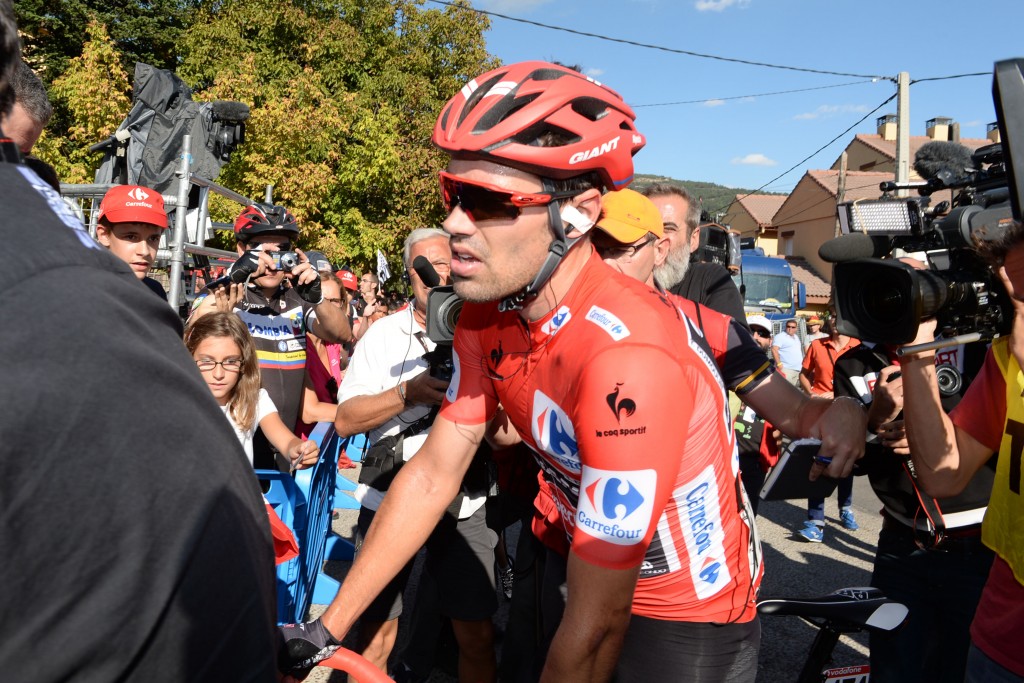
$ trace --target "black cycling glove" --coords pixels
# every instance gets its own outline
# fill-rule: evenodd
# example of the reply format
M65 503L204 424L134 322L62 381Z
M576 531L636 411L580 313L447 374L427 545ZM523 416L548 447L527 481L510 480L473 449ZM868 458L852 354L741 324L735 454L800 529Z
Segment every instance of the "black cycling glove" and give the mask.
M278 655L278 668L282 673L304 675L318 663L331 657L340 645L340 641L336 640L324 626L318 617L315 621L281 626L279 630L282 639Z
M297 294L304 300L312 304L317 305L323 302L323 297L321 284L321 280L318 273L316 278L311 282L307 284L297 284L295 287Z
M260 250L247 250L241 255L229 269L228 274L232 282L239 283L245 282L254 273L258 270Z

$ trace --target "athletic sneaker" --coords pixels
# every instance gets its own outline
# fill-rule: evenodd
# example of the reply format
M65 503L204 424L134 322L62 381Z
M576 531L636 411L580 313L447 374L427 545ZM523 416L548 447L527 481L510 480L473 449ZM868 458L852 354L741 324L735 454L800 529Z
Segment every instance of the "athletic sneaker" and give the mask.
M819 543L823 542L823 525L815 523L814 521L808 520L804 522L803 527L796 532L801 537L810 542Z
M503 569L499 566L498 569L498 574L502 592L507 600L511 600L514 577L514 564L513 559L509 556L507 568Z
M851 531L858 531L859 526L851 509L849 508L845 508L840 511L840 521L844 529Z

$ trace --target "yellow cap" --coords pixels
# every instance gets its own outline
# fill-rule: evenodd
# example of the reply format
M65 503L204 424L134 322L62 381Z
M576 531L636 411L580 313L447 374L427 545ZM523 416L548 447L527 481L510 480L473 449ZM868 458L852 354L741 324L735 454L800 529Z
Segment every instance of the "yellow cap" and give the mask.
M631 244L642 238L649 232L660 238L664 236L664 229L660 212L650 199L635 191L628 188L608 193L602 197L602 215L596 226L622 244Z

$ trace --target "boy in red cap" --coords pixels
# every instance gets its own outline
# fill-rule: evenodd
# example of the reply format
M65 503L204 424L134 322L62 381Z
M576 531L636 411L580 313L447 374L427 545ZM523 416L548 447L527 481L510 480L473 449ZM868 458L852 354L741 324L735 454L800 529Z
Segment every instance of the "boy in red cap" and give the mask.
M163 231L169 226L161 194L152 189L136 185L120 185L112 188L106 193L99 207L96 240L127 264L138 278L152 290L166 300L167 296L159 282L147 276L156 258L157 251Z

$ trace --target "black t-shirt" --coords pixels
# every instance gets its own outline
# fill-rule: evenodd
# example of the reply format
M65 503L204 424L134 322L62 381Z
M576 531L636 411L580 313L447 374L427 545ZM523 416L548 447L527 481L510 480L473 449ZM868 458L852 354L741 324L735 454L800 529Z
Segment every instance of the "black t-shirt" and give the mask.
M878 442L866 444L865 456L858 462L858 472L867 474L873 489L885 507L907 519L914 519L919 507L914 487L902 464L904 459ZM859 399L865 406L870 404L875 380L879 371L892 364L884 346L863 343L839 356L835 364L834 389L836 396L849 396ZM987 506L994 477L994 457L987 467L982 467L959 495L938 501L943 513L962 512ZM963 382L959 393L941 398L943 409L948 413L958 404L969 384L980 368L986 351L985 343L976 343L961 347L955 352L964 356L957 362L961 369Z
M742 325L746 327L746 320L742 298L727 269L716 263L691 263L683 280L668 291L706 306L711 309L730 316Z
M0 273L7 323L0 337L0 440L4 467L0 481L0 588L4 608L0 612L0 679L15 681L275 681L275 586L273 553L264 504L242 448L180 340L180 322L172 310L140 284L128 268L91 239L55 193L24 166L0 162L0 229L9 257Z

